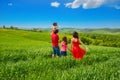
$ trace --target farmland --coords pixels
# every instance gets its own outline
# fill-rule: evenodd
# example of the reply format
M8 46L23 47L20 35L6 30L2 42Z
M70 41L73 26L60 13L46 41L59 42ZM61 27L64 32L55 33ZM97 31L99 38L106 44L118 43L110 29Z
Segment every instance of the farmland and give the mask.
M67 55L68 53L67 57L63 58L64 57L51 59L52 50L50 34L51 33L46 31L40 32L35 32L22 30L4 29L0 29L0 80L119 80L120 78L120 52L120 48L118 47L111 47L99 45L87 45L89 48L89 50L81 61L73 59L71 54L68 50ZM64 34L60 33L60 38L65 35L66 36L69 38L72 38L72 35L68 34ZM117 34L118 38L120 37ZM84 33L81 34L84 35ZM111 36L114 37L114 36L115 35Z

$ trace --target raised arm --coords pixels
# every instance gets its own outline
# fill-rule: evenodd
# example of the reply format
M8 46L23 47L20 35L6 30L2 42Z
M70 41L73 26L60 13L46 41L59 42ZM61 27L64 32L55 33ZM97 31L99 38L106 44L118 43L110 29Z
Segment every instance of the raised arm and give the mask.
M71 41L71 50L73 47L73 42L72 44L73 40L72 38Z
M84 47L86 51L88 51L88 47L80 40L82 39L79 39L79 43Z
M82 39L79 39L79 43L84 46L86 45L80 40Z

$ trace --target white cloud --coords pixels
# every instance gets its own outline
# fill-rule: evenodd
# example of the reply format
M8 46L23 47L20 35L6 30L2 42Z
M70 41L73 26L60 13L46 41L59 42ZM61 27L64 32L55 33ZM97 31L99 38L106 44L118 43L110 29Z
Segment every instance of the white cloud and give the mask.
M110 6L112 5L113 6L117 9L119 9L120 7L120 6L116 6L116 4L120 4L120 0L75 0L72 2L67 3L66 2L65 7L72 8L78 8L82 6L84 9L95 8L99 7L103 5Z
M65 7L71 8L72 3L67 3L66 2Z
M60 5L60 3L56 1L54 2L53 3L52 1L51 6L55 7L59 7Z
M105 0L85 0L87 1L83 3L83 8L87 9L90 8L95 8L99 7L104 4Z
M8 6L13 6L13 3L8 3Z
M104 5L105 6L110 7L114 7L116 9L120 9L120 0L73 0L73 2L69 2L65 4L64 3L65 7L71 8L75 9L73 8L77 8L81 7L85 9L93 8L97 8ZM60 5L60 3L56 1L55 2L51 2L51 6L55 7L59 7ZM10 3L9 5L11 5Z
M106 0L106 5L110 7L112 7L116 9L120 10L120 0Z
M95 8L100 6L104 4L103 3L106 1L104 0L75 0L71 3L66 3L65 6L71 8L79 8L81 6L85 9L91 8Z
M116 4L120 3L120 0L105 0L106 2L106 4L113 4L111 5Z
M74 0L74 1L70 3L66 3L65 6L71 8L79 8L84 1L85 0Z
M114 6L116 10L117 9L120 10L120 6L116 5Z

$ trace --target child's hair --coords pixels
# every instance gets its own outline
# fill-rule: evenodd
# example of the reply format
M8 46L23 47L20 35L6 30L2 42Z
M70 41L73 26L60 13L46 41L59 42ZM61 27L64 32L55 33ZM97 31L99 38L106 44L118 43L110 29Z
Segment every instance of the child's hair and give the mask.
M60 31L57 29L56 29L54 30L54 34L56 34Z
M67 46L67 37L65 35L62 39L62 41L64 41Z
M73 33L73 37L75 38L79 38L78 35L78 34L75 30Z
M57 23L55 22L54 21L53 26L57 26Z

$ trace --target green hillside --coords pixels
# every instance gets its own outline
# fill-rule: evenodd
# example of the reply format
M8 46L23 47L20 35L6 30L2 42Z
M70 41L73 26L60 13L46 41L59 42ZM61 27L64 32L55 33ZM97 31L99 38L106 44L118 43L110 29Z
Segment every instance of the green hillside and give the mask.
M0 29L0 80L119 80L120 78L120 53L120 49L116 47L111 47L97 46L89 45L89 50L81 61L73 59L71 54L68 50L67 57L63 58L64 57L51 59L52 50L50 34L49 32L36 32L21 30L4 29ZM61 38L65 35L69 38L71 38L73 36L69 34L62 34L61 32L60 37Z
M92 28L94 29L87 28L85 29L71 28L61 28L61 30L60 28L61 32L63 32L67 33L75 31L82 32L91 33L104 34L120 34L120 28L102 28L98 29L100 28L96 29Z

